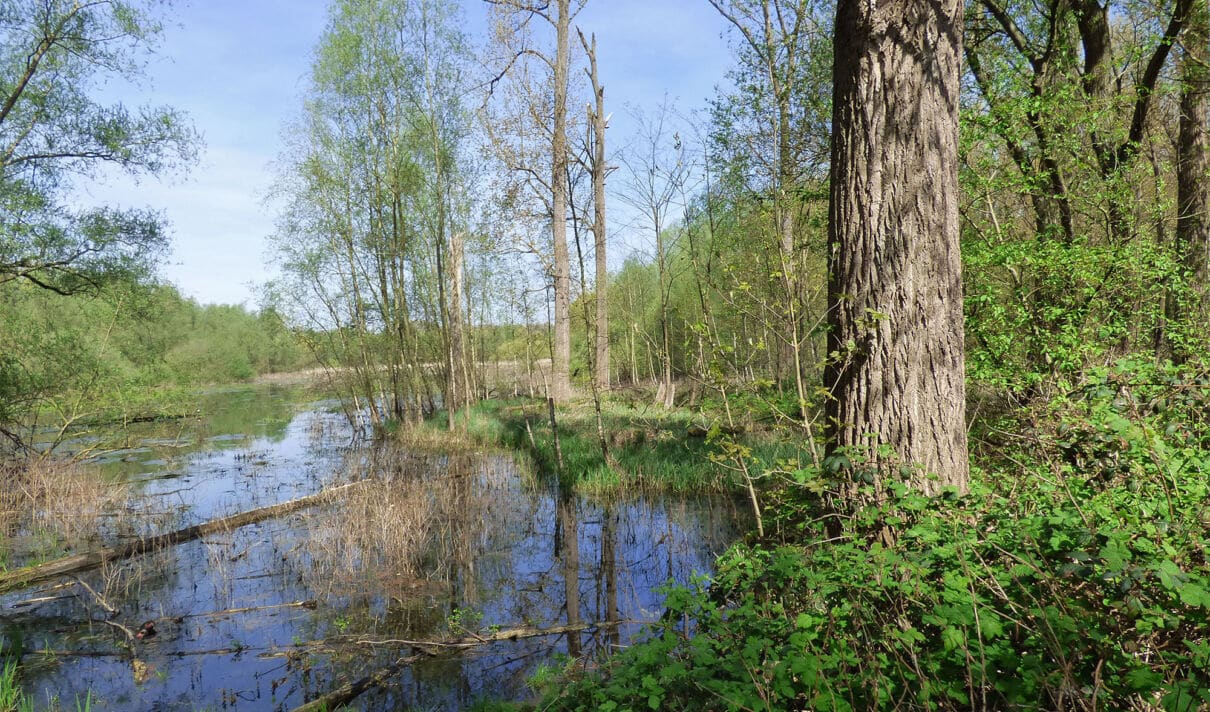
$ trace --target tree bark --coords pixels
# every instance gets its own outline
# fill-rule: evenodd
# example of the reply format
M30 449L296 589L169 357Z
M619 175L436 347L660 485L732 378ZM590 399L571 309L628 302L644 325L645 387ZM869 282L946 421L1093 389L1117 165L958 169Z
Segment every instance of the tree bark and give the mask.
M551 179L552 199L552 229L554 260L553 274L554 286L554 339L552 373L549 396L559 403L567 401L571 396L570 373L570 265L566 231L567 199L567 153L566 104L568 91L570 0L556 0L556 53L553 78L553 98L552 175Z
M1190 277L1192 290L1204 301L1207 284L1210 278L1210 167L1207 157L1207 127L1210 99L1210 11L1207 0L1197 0L1191 6L1182 43L1184 49L1180 62L1181 88L1177 164L1177 204L1176 239Z
M920 468L906 477L909 484L931 496L949 485L964 491L968 484L957 169L959 80L963 8L961 0L892 0L875 3L840 0L836 18L829 244L829 363L825 377L829 391L829 454L872 459L875 491L881 493L896 464Z
M462 309L462 300L464 265L464 235L457 229L450 232L450 240L448 278L450 283L448 308L449 328L449 373L447 413L449 430L454 430L454 413L459 406L469 406L470 402L469 385L465 360Z

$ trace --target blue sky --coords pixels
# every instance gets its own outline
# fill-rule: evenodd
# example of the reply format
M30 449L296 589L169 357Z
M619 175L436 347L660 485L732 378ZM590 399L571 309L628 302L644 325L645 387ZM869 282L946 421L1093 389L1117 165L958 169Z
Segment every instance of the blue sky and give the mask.
M162 209L172 227L173 251L161 273L186 295L204 303L242 303L255 307L254 287L272 277L265 237L273 232L275 207L265 201L286 122L298 112L313 52L327 20L327 0L178 0L166 24L160 47L147 66L148 81L138 87L111 85L104 94L128 104L166 104L187 111L206 142L198 165L185 174L164 180L144 179L137 184L117 178L83 188L82 201ZM576 22L587 34L595 31L608 111L616 112L609 134L614 146L625 144L630 123L625 116L625 106L655 107L666 93L685 111L701 108L732 63L723 21L705 0L590 0ZM485 30L485 10L480 0L462 0L469 32L478 40ZM611 239L629 244L624 224Z

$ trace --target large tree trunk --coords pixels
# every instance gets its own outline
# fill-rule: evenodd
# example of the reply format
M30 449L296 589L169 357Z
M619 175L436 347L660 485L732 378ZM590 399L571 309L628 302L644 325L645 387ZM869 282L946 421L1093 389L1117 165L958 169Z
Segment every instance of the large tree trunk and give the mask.
M554 335L552 376L549 395L558 403L570 399L570 266L566 232L567 190L566 104L568 88L569 58L569 33L570 15L569 0L557 0L556 33L556 56L554 64L552 162L552 224L554 263L553 273L554 285Z
M1210 98L1210 9L1206 0L1197 0L1191 6L1182 43L1184 49L1180 66L1182 85L1181 91L1178 148L1178 185L1176 238L1190 276L1193 290L1203 301L1207 294L1207 283L1210 278L1210 174L1207 156L1207 127ZM1204 311L1204 303L1198 306Z
M957 171L959 80L963 8L961 0L882 0L840 0L836 19L830 221L829 350L833 357L828 366L830 455L861 453L877 462L875 486L880 493L897 464L919 467L908 483L927 494L936 494L943 486L968 487L968 469L965 412L964 358Z

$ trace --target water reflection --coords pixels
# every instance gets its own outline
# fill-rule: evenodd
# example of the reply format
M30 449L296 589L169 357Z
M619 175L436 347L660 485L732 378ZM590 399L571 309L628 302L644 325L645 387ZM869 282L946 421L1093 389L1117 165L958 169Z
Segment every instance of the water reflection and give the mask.
M173 501L182 523L291 499L336 481L365 480L367 484L340 502L248 526L82 576L92 593L80 585L21 592L0 598L0 630L24 647L25 684L41 706L93 692L93 709L289 709L410 653L404 642L489 633L494 627L586 625L582 631L481 645L459 654L432 658L398 671L385 686L356 699L357 709L388 709L421 704L427 709L461 709L483 696L525 698L525 681L539 663L555 655L592 656L625 643L662 610L657 587L709 570L715 555L734 539L743 512L724 498L634 497L609 502L566 496L536 480L512 458L495 454L426 455L384 446L353 446L342 417L323 407L289 408L286 425L245 430L234 415L229 422L241 439L215 439L213 428L173 464L177 477L165 479L153 444L138 468L130 467L144 500ZM132 641L114 623L133 629L144 620L155 620L156 636ZM259 401L254 392L232 398L240 405ZM101 598L118 610L111 621L100 604Z

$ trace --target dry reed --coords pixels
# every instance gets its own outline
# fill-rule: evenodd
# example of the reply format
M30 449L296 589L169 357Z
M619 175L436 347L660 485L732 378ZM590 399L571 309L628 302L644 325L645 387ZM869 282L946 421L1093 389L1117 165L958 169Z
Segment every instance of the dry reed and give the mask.
M353 491L336 506L317 512L309 525L308 553L315 580L330 591L337 580L362 591L376 590L402 598L419 590L433 590L432 584L449 580L451 570L456 570L459 557L470 555L459 546L459 532L477 521L481 503L468 474L469 458L450 457L437 464L425 456L418 456L391 447L355 465L355 474L368 484Z
M128 491L125 486L105 481L98 471L80 464L50 460L35 460L28 463L9 463L0 465L0 476L4 484L0 488L0 534L7 538L30 538L57 549L72 547L97 536L102 518L111 510L128 500Z

